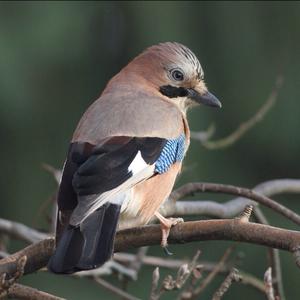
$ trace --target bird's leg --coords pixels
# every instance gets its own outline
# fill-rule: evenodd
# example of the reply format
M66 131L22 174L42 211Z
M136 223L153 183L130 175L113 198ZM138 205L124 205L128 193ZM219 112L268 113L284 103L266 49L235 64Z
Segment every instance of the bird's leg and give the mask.
M167 249L168 244L167 240L170 232L171 227L183 222L185 221L181 218L166 218L163 216L158 212L156 212L155 215L158 219L160 222L162 234L161 245L166 253L166 254L171 255L173 254Z

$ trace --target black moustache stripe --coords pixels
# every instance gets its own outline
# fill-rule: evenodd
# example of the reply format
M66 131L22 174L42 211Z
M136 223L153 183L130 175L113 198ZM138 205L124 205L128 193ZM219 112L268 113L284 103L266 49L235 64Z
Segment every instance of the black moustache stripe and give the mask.
M188 95L188 90L182 87L175 87L170 85L160 86L160 92L164 95L170 98L183 97L189 96Z

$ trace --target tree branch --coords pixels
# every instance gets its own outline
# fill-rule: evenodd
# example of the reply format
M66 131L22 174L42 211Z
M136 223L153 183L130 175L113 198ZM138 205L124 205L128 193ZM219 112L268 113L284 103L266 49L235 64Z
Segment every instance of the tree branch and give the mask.
M57 297L39 290L26 286L19 284L14 284L9 288L7 296L9 298L17 299L32 300L64 300L64 298Z
M259 203L264 205L284 216L298 225L300 225L300 216L291 210L271 199L254 191L249 189L236 186L220 184L195 182L186 184L172 192L170 197L171 201L175 201L184 197L188 195L193 194L197 192L208 192L228 194L246 197L246 198L254 200ZM190 201L188 206L189 212L192 216L192 212L195 207L193 207L193 203L194 202ZM187 214L186 210L184 214ZM187 206L184 207L187 209ZM185 203L186 201L182 202Z
M47 238L48 234L43 233L24 225L20 223L7 220L0 218L0 232L3 233L7 234L13 237L24 241L30 243L34 243Z
M254 205L257 204L253 201L243 197L239 197L228 201L224 203L218 203L214 201L197 200L189 201L175 201L176 199L179 200L178 195L176 195L177 189L171 195L169 200L162 206L161 211L164 215L168 216L181 215L179 216L192 215L203 215L220 218L230 218L234 217L240 213L248 203ZM300 193L300 179L278 179L276 180L270 180L256 186L253 190L258 193L269 197L272 196L284 193ZM180 200L181 198L184 196L180 196Z
M216 240L231 240L262 245L292 252L300 268L300 232L282 229L270 226L243 221L240 219L231 219L229 220L211 220L188 222L177 225L171 229L170 235L168 240L169 244L187 243L195 241ZM54 239L47 239L32 245L10 256L0 260L0 273L14 274L16 271L16 263L19 258L23 256L27 256L27 261L24 271L25 274L34 272L45 266L53 252L54 248ZM115 247L116 252L128 250L130 248L135 248L150 245L160 245L161 237L160 225L148 225L119 231L116 236Z
M278 212L278 205L280 210L285 216L290 217L289 210L272 200L257 193L261 193L267 196L283 193L300 193L300 180L292 179L281 179L279 180L274 180L263 183L254 188L254 192L250 190L237 187L223 185L196 183L186 185L174 191L164 208L166 215L195 215L203 214L221 217L231 217L237 214L244 209L245 205L254 202L243 197L236 198L224 204L216 203L212 201L174 201L183 197L190 193L208 191L233 194L245 196L260 201L256 198L263 198L262 203L267 198L268 206L274 209L274 202ZM175 243L190 242L196 240L233 240L252 243L256 243L289 251L293 253L297 263L300 267L300 233L293 231L285 230L273 227L250 223L235 219L236 220L200 221L181 224L172 229L169 243ZM54 239L46 239L40 243L32 245L12 255L0 260L0 274L7 273L7 278L14 276L17 268L17 263L24 255L28 258L24 271L25 273L31 273L45 266L53 251L54 245ZM160 231L158 226L145 226L144 227L134 228L119 232L117 236L115 250L118 251L134 247L138 247L148 245L159 244L160 240ZM0 218L0 232L30 243L43 239L49 235L37 231L22 224L6 220ZM292 212L292 218L298 222L299 216ZM242 228L241 223L244 226L247 228ZM253 226L264 226L255 228ZM230 228L235 228L232 232Z
M27 261L24 267L24 274L32 273L40 269L46 265L51 255L53 254L55 241L54 242L54 238L50 238L41 241L37 243L31 245L11 255L0 260L0 275L6 273L10 277L17 272L17 263L20 259L20 258L25 256L27 257Z
M178 189L171 194L170 199L161 209L163 214L167 216L182 215L180 216L191 215L203 215L221 218L232 218L239 214L247 204L256 204L252 201L243 197L239 197L223 203L219 203L212 201L196 200L190 201L175 201L175 199L181 198L184 196L177 194ZM42 233L23 224L16 222L0 218L0 232L29 243L34 243L49 237L47 233ZM256 186L253 191L266 196L271 196L284 193L300 193L300 179L278 179L276 180L267 181Z

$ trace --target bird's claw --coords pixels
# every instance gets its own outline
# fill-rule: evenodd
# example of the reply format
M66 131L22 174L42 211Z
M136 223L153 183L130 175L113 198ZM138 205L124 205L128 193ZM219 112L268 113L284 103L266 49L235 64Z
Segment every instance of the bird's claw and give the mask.
M169 256L172 255L174 254L168 250L168 244L167 240L170 232L171 227L183 222L185 221L181 218L171 218L167 219L165 218L162 220L160 220L161 224L162 238L161 242L161 246L163 249L165 254Z
M169 251L167 244L166 246L162 246L163 252L164 250L165 255L170 256L174 255L173 254L173 253Z

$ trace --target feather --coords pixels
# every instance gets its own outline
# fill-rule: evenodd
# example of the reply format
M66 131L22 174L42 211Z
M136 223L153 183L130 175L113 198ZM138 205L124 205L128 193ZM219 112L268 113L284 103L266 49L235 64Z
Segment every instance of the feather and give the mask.
M120 212L120 205L107 203L95 211L83 222L78 226L73 226L69 225L64 231L55 251L48 264L49 270L55 273L69 274L78 271L96 268L106 262L113 255L113 245Z
M131 89L118 85L118 88L112 89L103 93L101 97L90 106L81 119L73 136L72 142L86 142L97 145L102 143L105 139L117 136L152 137L160 137L166 139L175 138L183 132L183 116L176 106L166 101L161 100L159 91L157 91L157 95L147 92L146 89L141 90Z

